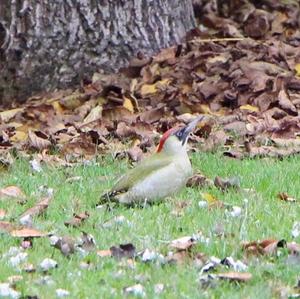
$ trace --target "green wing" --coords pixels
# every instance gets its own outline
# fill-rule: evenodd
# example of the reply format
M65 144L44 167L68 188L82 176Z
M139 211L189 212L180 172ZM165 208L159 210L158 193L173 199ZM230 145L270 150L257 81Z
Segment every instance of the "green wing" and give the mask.
M141 180L142 180L151 173L155 171L172 163L172 157L156 153L156 154L145 159L139 164L134 168L120 178L116 183L112 189L111 192L119 192L126 191L132 187L135 183Z

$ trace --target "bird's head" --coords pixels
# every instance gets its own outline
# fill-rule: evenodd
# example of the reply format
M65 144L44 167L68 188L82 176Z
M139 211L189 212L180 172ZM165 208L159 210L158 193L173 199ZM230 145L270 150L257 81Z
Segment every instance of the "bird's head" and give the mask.
M200 121L203 119L203 116L199 116L187 125L183 127L175 127L170 129L164 133L160 140L160 141L159 145L157 149L157 153L162 152L164 152L170 154L176 154L186 150L186 146L188 139L190 133L191 133L198 123Z

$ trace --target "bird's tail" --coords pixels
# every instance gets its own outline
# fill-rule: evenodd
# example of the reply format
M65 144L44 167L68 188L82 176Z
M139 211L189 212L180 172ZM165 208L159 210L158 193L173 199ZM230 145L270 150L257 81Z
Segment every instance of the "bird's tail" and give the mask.
M108 191L104 193L100 196L100 199L97 204L97 206L105 204L107 204L111 203L116 202L114 199L114 194L111 192Z

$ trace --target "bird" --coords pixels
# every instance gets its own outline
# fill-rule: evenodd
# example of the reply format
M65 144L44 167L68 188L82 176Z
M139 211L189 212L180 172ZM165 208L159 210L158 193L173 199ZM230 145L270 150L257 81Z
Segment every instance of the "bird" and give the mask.
M183 127L174 127L166 131L162 136L155 153L144 159L134 168L130 170L121 177L109 191L102 195L99 204L110 202L115 202L119 204L132 205L137 204L139 205L147 203L151 204L173 195L179 191L185 186L188 179L192 174L192 166L187 153L187 144L190 134L201 120L204 116L199 116Z

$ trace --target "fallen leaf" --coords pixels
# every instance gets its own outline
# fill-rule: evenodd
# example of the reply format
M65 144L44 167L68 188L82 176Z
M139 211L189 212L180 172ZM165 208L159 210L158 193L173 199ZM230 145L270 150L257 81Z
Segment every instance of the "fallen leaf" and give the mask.
M291 101L287 92L285 91L287 90L281 89L278 95L278 99L279 105L282 109L287 111L289 113L294 115L298 115L298 113L297 109Z
M75 251L75 241L72 237L66 236L62 237L58 237L54 235L50 237L50 244L61 251L61 253L65 256L69 256L69 255L74 253Z
M77 245L77 246L86 251L89 251L94 250L96 243L94 237L90 234L89 234L85 232L83 230L80 238L80 242Z
M228 188L232 188L239 189L240 187L240 178L238 177L222 178L218 176L216 176L214 180L214 185L218 188L224 191L228 189Z
M169 246L172 248L179 250L185 250L189 249L194 245L196 244L196 240L193 237L189 236L185 236L187 237L182 237L178 239L176 239L170 242Z
M294 69L296 72L296 76L300 77L300 63L299 63L295 65Z
M96 253L99 257L111 257L112 255L112 254L111 250L97 250Z
M128 150L127 153L131 161L136 162L140 161L143 157L143 152L139 146L134 146Z
M298 200L294 198L289 196L288 194L284 192L279 192L281 193L277 193L279 194L277 195L280 200L290 202L295 202Z
M172 253L170 253L166 258L166 260L167 262L172 264L173 263L181 265L185 264L189 261L191 260L191 256L190 252L182 250L183 251L179 251Z
M228 272L224 273L220 273L216 274L218 278L227 280L231 281L242 282L246 282L252 279L252 275L251 273L237 272Z
M83 123L84 124L85 124L95 121L99 119L101 119L102 115L103 107L99 105L95 106L97 107L92 108L92 109L86 117L84 118Z
M15 227L12 223L5 221L0 221L0 231L3 231L8 232L12 231Z
M245 252L249 255L262 255L266 254L269 255L276 254L278 249L278 248L282 248L287 246L287 242L285 240L265 239L267 240L248 242L242 243L242 247Z
M239 107L241 110L247 110L253 112L258 112L259 110L259 108L255 106L247 104L245 105L243 105Z
M52 144L48 139L49 137L45 134L41 132L38 131L34 132L30 130L29 130L28 134L29 144L33 147L39 150L42 150L50 147Z
M23 192L19 187L15 186L7 186L7 187L0 189L0 198L10 197L24 199L25 197L24 193Z
M72 219L69 220L63 223L67 226L76 227L77 227L81 225L87 218L88 220L89 214L89 213L85 211L85 212L78 214L74 214Z
M212 194L208 193L204 192L206 193L201 193L201 197L205 200L210 204L215 202L219 200L214 196Z
M34 207L30 208L23 213L20 217L20 219L24 217L29 216L31 217L40 215L45 212L45 211L48 207L52 199L52 197L46 197L37 203Z
M22 142L26 140L27 140L28 136L28 133L22 131L16 130L14 134L10 139L10 141L17 143Z
M136 250L134 245L130 243L126 244L120 244L117 248L116 246L112 246L110 249L112 257L114 257L118 259L123 258L134 258L135 256L135 250Z
M140 114L139 115L140 120L145 123L151 124L156 122L160 120L164 115L165 114L164 107L159 107L161 108L156 108L146 111L145 111Z
M186 185L188 187L194 188L195 187L203 188L204 187L211 186L213 185L213 181L209 179L203 175L199 173L198 173L189 178Z
M4 123L8 122L9 121L19 112L23 111L24 108L17 108L13 109L0 112L0 121Z
M157 92L159 87L163 87L168 85L170 83L170 79L164 79L159 81L158 81L154 84L146 84L142 85L141 89L140 91L142 96L147 96L145 95L153 94Z
M208 208L211 209L218 208L222 208L224 207L224 203L220 200L216 198L216 197L209 193L203 192L205 193L201 193L201 197L208 203Z
M125 97L124 98L123 107L130 111L130 112L134 113L134 106L129 98Z
M77 92L74 92L73 94L63 97L59 102L63 107L67 109L72 110L76 109L78 107L90 97L86 94L81 93Z
M31 228L19 228L21 229L12 230L10 233L11 236L21 238L27 238L40 237L44 237L48 235L48 233L42 232L38 230Z

